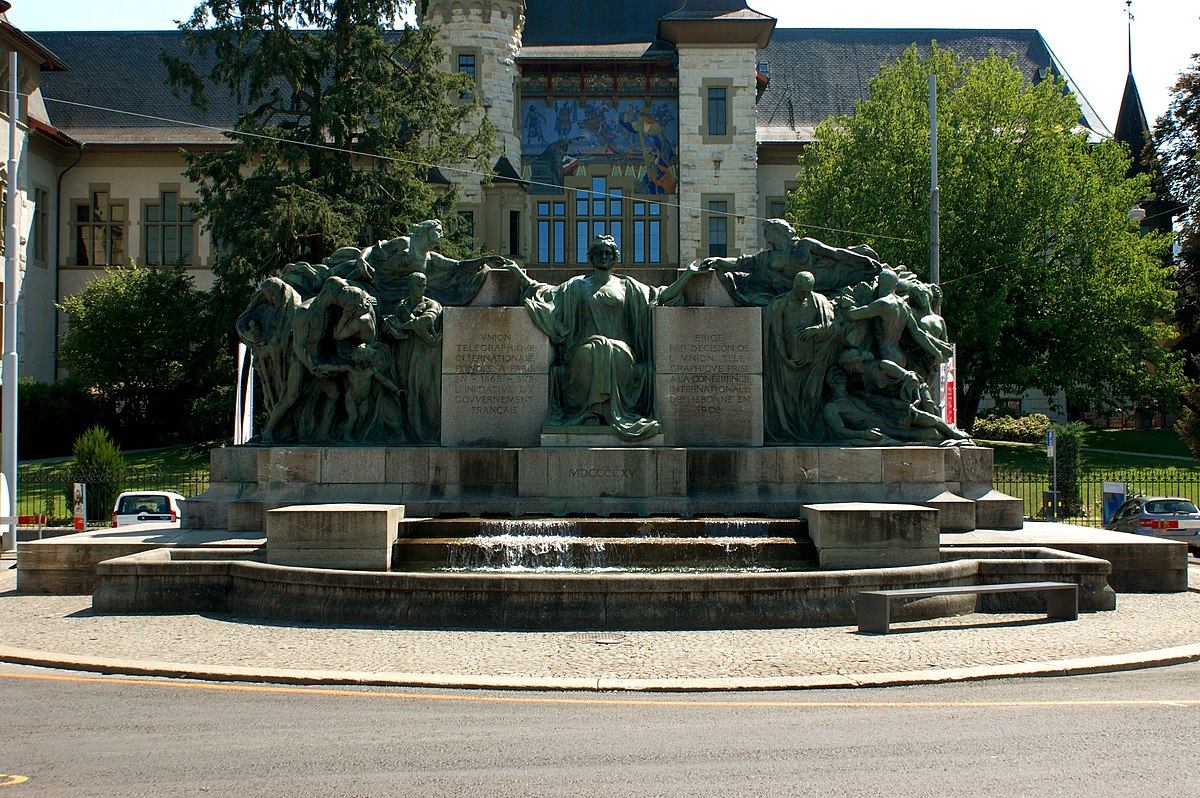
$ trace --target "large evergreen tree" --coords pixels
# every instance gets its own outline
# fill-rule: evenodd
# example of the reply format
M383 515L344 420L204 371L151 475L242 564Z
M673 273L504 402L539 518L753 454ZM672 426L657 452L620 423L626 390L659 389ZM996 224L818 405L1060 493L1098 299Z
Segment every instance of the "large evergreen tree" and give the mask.
M869 94L850 116L826 121L803 157L799 188L790 198L789 211L796 222L839 245L869 243L886 259L927 275L929 259L929 161L928 74L936 73L938 85L939 181L941 192L941 277L945 294L944 312L958 348L961 424L968 429L983 395L1035 387L1052 394L1061 387L1074 403L1100 405L1125 399L1171 403L1178 387L1179 368L1159 342L1168 338L1173 299L1166 256L1169 240L1159 235L1140 236L1128 213L1150 191L1147 178L1126 179L1128 156L1115 142L1092 143L1076 127L1080 108L1058 79L1030 85L1011 61L994 55L976 62L936 47L924 58L915 47L869 82Z
M456 195L427 182L428 166L475 160L485 168L492 138L491 128L475 114L465 75L441 71L443 54L431 28L397 27L399 16L414 5L410 0L203 0L182 27L188 58L164 57L173 87L203 108L211 92L227 92L245 109L238 119L231 149L190 156L186 175L200 186L197 212L218 244L220 256L215 268L219 288L237 294L254 281L296 260L318 261L339 246L397 234L399 224L452 215Z

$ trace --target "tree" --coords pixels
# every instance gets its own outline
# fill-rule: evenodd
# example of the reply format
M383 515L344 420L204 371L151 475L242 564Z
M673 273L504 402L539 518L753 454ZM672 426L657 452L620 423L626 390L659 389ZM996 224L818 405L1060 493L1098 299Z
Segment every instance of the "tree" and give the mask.
M68 314L70 325L60 348L60 358L76 378L102 399L117 421L119 438L128 445L148 445L182 439L193 440L211 435L213 431L190 420L190 410L199 397L205 397L230 378L217 372L222 363L211 350L211 315L206 294L196 291L191 277L180 267L158 269L133 266L107 271L103 277L90 281L82 292L66 298L58 308ZM189 418L186 428L180 421Z
M238 119L231 149L188 156L187 177L199 186L198 214L223 252L214 269L226 308L242 306L250 284L294 261L318 262L337 246L395 235L398 222L444 217L454 212L455 195L427 183L428 165L483 159L491 153L492 129L475 114L474 100L459 100L468 94L469 77L440 71L443 54L431 28L392 28L401 12L412 8L412 0L203 0L182 27L188 60L163 54L173 88L203 109L212 91L229 94L245 110Z
M934 46L925 58L913 47L869 82L869 96L858 104L853 115L823 122L803 156L798 188L789 198L789 212L800 226L815 226L821 236L841 245L868 243L889 260L929 274L929 161L928 74L937 74L943 311L957 345L961 424L968 429L985 394L1036 387L1050 394L1064 388L1073 404L1099 405L1124 399L1170 403L1179 386L1178 360L1159 343L1168 338L1173 299L1166 258L1169 241L1160 235L1139 236L1127 213L1148 193L1148 179L1126 179L1128 154L1113 142L1090 143L1085 133L1074 130L1081 111L1056 77L1028 85L1012 61L992 55L977 62Z
M1184 356L1189 386L1184 396L1185 406L1178 429L1195 454L1200 457L1200 162L1200 54L1196 54L1189 68L1183 72L1173 88L1172 99L1167 111L1157 122L1156 136L1159 142L1159 166L1172 199L1177 202L1179 251L1175 277L1180 293L1180 301L1175 323L1179 336L1175 348Z

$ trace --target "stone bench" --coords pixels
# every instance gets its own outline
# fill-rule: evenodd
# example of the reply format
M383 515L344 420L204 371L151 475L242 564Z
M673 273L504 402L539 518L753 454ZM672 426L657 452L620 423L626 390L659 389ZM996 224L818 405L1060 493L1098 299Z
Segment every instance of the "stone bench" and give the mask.
M890 630L891 603L894 599L917 598L971 594L988 594L1018 592L1045 592L1047 599L1047 615L1051 618L1066 620L1076 620L1078 616L1079 587L1076 583L1058 582L1030 582L987 585L950 586L866 591L859 592L857 602L858 631L885 634Z

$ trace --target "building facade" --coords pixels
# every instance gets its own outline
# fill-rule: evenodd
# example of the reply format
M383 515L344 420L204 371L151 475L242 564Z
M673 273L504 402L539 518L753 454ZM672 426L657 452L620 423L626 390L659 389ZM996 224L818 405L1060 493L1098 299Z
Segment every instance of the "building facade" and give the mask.
M591 237L604 232L619 240L625 269L656 281L699 257L750 253L761 247L760 219L782 216L801 150L824 118L852 112L870 77L914 43L927 49L932 41L971 57L1010 53L1031 82L1064 72L1036 30L780 29L772 18L734 0L430 0L422 24L436 24L446 53L446 68L473 76L478 104L499 133L495 178L446 170L459 188L459 210L484 250L502 254L549 279L579 272ZM213 97L203 113L170 93L159 53L183 54L179 31L22 33L0 16L0 39L20 53L22 157L17 180L29 203L29 231L20 306L22 375L50 381L60 374L53 355L65 323L53 305L111 266L184 264L202 289L211 284L212 242L190 213L197 189L183 177L184 153L227 146L222 130L231 126L239 110L230 98ZM1109 134L1085 102L1081 124L1101 135Z

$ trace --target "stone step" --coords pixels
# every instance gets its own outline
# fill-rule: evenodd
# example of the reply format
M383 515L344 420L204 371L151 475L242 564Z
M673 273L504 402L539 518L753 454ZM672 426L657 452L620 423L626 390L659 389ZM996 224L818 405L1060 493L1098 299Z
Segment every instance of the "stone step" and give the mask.
M762 518L710 518L622 517L465 518L406 518L400 522L399 536L412 538L433 537L441 538L489 535L555 535L581 537L683 537L696 538L719 537L774 537L807 538L807 522L801 518L780 519Z

